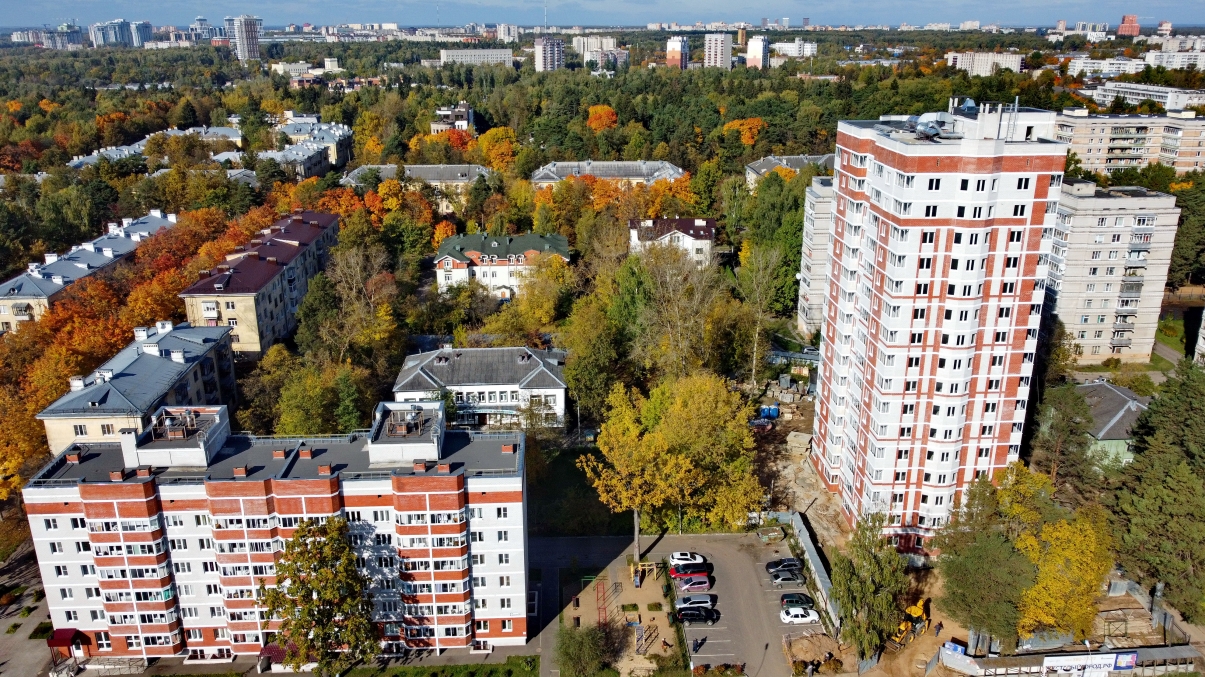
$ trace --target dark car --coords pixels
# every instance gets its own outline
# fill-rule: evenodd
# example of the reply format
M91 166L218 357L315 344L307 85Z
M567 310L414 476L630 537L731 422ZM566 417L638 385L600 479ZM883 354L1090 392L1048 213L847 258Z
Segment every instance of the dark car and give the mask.
M675 614L676 620L686 626L701 623L708 625L714 625L719 618L719 612L713 609L695 607L697 608L686 608L678 610Z
M780 571L801 571L803 567L801 561L795 558L785 558L771 561L766 564L766 572L771 574Z
M815 604L813 599L808 595L801 593L787 593L782 595L780 600L782 608L797 607L807 609L813 609Z
M710 569L706 563L690 563L688 564L681 564L671 567L669 571L671 577L676 578L682 578L692 576L709 574Z

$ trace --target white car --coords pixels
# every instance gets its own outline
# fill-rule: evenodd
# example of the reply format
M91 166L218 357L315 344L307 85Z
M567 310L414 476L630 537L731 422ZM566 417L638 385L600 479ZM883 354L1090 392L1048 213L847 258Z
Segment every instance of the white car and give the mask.
M782 623L789 624L810 624L819 623L820 619L818 613L814 610L810 610L797 607L785 608L780 611L780 619Z
M705 558L697 553L681 551L683 552L672 552L669 558L670 565L674 566L682 564L700 564L705 562Z
M706 594L699 594L697 595L689 595L678 598L675 603L675 608L681 609L686 608L714 608L713 596Z

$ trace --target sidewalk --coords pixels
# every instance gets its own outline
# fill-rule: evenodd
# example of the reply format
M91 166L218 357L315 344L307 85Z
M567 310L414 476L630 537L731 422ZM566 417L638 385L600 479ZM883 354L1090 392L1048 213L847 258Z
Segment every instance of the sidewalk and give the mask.
M19 622L20 626L12 635L0 631L0 676L25 677L42 674L49 663L49 650L44 640L30 640L29 635L40 622L49 620L46 599L33 603L33 591L42 587L31 540L27 541L20 546L0 569L0 585L6 588L10 587L29 586L19 601L0 610L0 629L7 631L12 624ZM34 607L29 616L22 618L19 613L23 607Z

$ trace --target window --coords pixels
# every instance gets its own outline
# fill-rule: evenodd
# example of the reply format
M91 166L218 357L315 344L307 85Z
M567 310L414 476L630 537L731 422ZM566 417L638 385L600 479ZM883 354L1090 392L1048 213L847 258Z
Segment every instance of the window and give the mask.
M941 178L929 178L928 181L928 190L934 191L940 189Z
M961 179L960 184L960 190L965 191L969 189L969 179Z
M1028 189L1030 184L1030 178L1026 177L1022 178L1018 178L1017 185L1017 189L1022 190Z
M513 621L508 619L504 619L501 621L502 627L502 632L509 632L513 631Z
M69 571L67 566L61 565L55 565L54 569L56 577L65 577L69 576Z
M498 555L498 564L502 565L506 565L510 563L510 557L508 553L503 553Z
M932 257L921 257L918 262L918 269L923 270L927 270L932 268Z
M1014 269L1018 267L1019 261L1019 257L1012 256L1014 257L1005 257L1005 269Z
M103 631L95 633L96 645L99 650L111 650L112 648L111 638L108 632Z
M935 241L935 231L923 231L921 244L933 244Z
M499 600L500 602L500 608L507 609L511 608L511 598L503 598Z
M508 516L508 507L498 507L496 510L496 515L497 519L506 519Z
M44 520L44 526L46 530L58 530L58 525L57 518L49 518Z
M956 212L958 218L965 218L966 206L958 206Z
M935 205L926 205L925 208L925 217L933 218L938 216L938 207Z
M228 318L227 321L227 326L233 327L238 326L238 323L237 318Z
M79 424L75 424L73 427L74 435L78 437L79 436L87 436L87 429L86 425Z
M1021 230L1011 230L1009 233L1009 242L1012 243L1021 242L1022 240L1023 234Z
M101 424L101 434L104 436L112 436L115 434L114 425L112 424Z
M78 613L72 610L64 611L65 619L69 622L73 622L78 621Z
M509 539L509 531L497 531L497 540L500 542L507 542Z
M50 552L53 554L61 554L65 551L61 542L50 542L49 544Z
M911 368L920 366L921 358L919 357L909 357L907 361L907 367Z

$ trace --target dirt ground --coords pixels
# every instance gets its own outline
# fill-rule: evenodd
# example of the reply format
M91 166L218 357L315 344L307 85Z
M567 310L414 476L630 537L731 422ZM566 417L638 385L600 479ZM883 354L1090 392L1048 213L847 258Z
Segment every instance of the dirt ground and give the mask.
M910 597L914 600L929 600L928 608L931 614L929 628L920 636L897 653L885 653L877 666L862 675L865 677L923 677L926 664L946 641L966 642L968 636L966 630L943 614L932 601L942 594L940 579L932 569L913 573L913 588L910 592ZM940 622L943 626L940 636L936 636L935 629Z
M622 676L653 670L656 666L647 656L651 654L667 655L676 650L677 638L664 610L665 601L660 589L665 580L662 574L647 576L638 589L629 577L627 568L617 560L601 575L593 581L575 580L565 582L565 598L571 600L569 607L565 610L566 622L578 624L582 627L597 626L603 619L621 627L624 639L622 657L614 666ZM637 626L643 629L643 642L637 643ZM638 610L625 612L622 606L636 604ZM662 610L649 610L649 604L662 604Z

